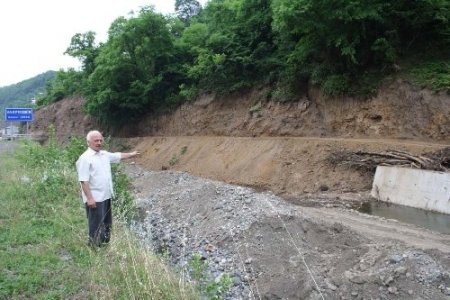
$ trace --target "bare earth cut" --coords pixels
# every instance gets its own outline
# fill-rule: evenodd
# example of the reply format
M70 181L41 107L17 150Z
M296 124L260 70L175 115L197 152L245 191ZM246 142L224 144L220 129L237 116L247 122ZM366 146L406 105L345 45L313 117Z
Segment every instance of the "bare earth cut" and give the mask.
M362 202L373 201L369 195L373 177L372 173L328 163L327 158L335 151L372 151L400 150L416 155L439 150L450 146L450 96L417 89L404 82L394 82L382 88L377 96L369 100L339 99L328 100L313 90L295 103L274 103L264 98L264 90L225 99L205 95L196 102L181 106L176 112L129 125L114 133L116 147L127 145L141 152L141 156L127 168L132 179L141 215L135 229L142 239L157 249L171 252L173 264L186 267L194 254L199 254L207 262L210 278L219 282L225 272L233 277L234 283L225 298L232 299L450 299L450 236L394 220L364 214L352 209ZM45 140L47 127L53 123L58 139L63 143L71 134L82 135L95 126L95 122L81 113L82 99L67 99L36 112L36 121L31 128L34 134Z

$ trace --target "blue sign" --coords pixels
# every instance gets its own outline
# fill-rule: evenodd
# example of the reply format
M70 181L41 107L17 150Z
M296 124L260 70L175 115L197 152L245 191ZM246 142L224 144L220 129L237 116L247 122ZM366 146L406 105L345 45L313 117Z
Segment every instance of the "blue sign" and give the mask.
M33 121L33 109L31 108L5 108L5 120L8 121L15 121L26 122Z

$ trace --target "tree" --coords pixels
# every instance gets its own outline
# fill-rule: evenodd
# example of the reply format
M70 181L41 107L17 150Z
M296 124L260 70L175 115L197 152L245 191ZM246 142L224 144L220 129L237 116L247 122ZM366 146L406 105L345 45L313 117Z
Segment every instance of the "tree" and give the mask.
M68 71L61 70L57 72L53 80L47 82L45 86L45 96L38 98L37 104L40 106L47 105L61 100L67 97L77 95L82 95L85 84L85 80L84 73L76 71L73 69L66 70Z
M186 44L190 44L195 56L193 61L188 70L188 77L198 84L199 89L224 93L250 87L276 68L271 59L275 48L271 27L272 18L269 0L211 0L196 20L184 31L182 39Z
M177 63L175 56L175 49L173 45L173 38L167 25L167 20L163 15L156 13L150 8L143 8L138 16L127 20L121 19L111 26L108 40L101 49L96 60L96 66L88 80L87 107L88 111L110 125L119 125L125 122L136 118L150 111L156 111L162 107L177 94L180 83L179 67L172 65Z
M94 70L95 66L95 60L98 54L99 48L95 43L95 32L89 31L83 34L79 33L75 34L71 39L70 45L64 53L78 59L82 63L82 67L83 71L89 74Z
M191 19L199 14L202 8L200 3L196 0L176 0L175 3L175 10L176 14L180 20L182 20L186 25L190 24Z

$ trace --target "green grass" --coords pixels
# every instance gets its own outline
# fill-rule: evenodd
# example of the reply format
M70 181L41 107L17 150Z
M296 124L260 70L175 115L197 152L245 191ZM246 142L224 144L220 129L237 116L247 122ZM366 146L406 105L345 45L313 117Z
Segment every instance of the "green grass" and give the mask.
M419 86L429 88L436 91L441 91L443 90L450 91L450 60L439 60L419 63L413 67L409 70L409 75L413 82Z
M128 229L127 220L130 215L132 198L126 189L129 183L120 167L115 169L115 180L119 190L112 241L109 246L95 250L87 246L87 222L81 200L74 165L74 161L86 145L83 140L75 140L64 148L51 141L45 147L29 142L21 143L14 153L0 154L0 299L192 299L199 299L198 295L194 287L186 283L181 274L174 273L162 259L141 246Z

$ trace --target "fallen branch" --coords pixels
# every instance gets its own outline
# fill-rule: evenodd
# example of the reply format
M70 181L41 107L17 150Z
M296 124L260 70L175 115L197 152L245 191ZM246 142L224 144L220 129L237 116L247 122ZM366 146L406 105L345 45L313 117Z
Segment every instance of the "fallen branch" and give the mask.
M436 152L428 153L418 156L406 152L394 150L385 151L380 153L363 151L361 150L355 152L349 151L334 151L327 159L328 163L335 165L346 165L357 169L369 171L374 171L378 165L389 166L396 166L407 167L430 170L450 172L450 146Z

